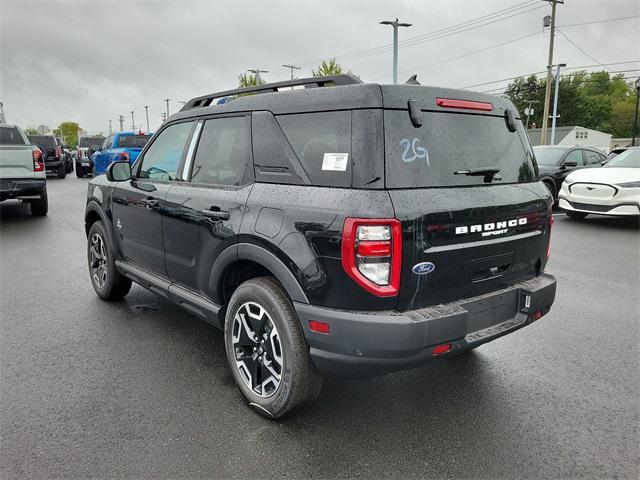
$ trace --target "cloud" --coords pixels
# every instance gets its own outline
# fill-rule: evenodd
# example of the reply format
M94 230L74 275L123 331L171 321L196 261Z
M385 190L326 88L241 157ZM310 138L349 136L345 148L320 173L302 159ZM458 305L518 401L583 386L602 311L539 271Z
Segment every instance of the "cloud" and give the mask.
M296 75L308 75L321 59L369 49L391 43L391 28L377 24L380 20L398 18L414 25L399 32L401 40L432 32L485 14L524 3L498 1L278 2L229 2L199 1L143 2L91 1L57 2L1 1L0 6L0 96L5 105L8 121L24 126L44 123L53 126L70 119L91 131L107 131L109 118L116 126L118 115L124 115L126 127L130 124L130 111L134 109L138 125L144 116L144 105L149 105L152 128L157 127L165 107L164 98L171 98L171 112L178 110L178 101L237 86L237 75L256 66L270 71L262 77L271 81L287 79L290 71L281 65L293 62L305 67ZM548 38L542 31L542 19L549 7L539 9L484 27L433 41L418 43L400 50L400 71L417 72L422 83L458 87L543 70L546 65ZM602 63L639 59L638 19L565 29L573 41ZM568 1L558 8L559 25L640 14L637 1ZM391 82L391 52L376 55L347 57L339 63L368 81ZM575 66L595 63L561 37L557 40L556 59ZM537 32L528 38L431 67L414 69ZM640 61L623 69L640 68ZM534 8L542 3L538 0L530 2Z

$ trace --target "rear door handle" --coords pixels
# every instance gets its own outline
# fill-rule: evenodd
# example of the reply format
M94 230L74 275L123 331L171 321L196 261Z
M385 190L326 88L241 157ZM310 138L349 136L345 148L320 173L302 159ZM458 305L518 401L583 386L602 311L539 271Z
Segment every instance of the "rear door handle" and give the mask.
M139 202L143 205L148 209L159 206L159 200L157 199L144 199Z
M207 217L211 220L228 220L229 218L229 212L225 211L217 210L206 209L201 211L202 214Z

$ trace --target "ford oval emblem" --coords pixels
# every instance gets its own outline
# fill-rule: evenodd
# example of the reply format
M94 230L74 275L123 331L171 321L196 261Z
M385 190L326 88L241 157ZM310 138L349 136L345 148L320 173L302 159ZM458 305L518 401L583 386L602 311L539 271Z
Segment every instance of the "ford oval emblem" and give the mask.
M417 275L426 275L432 273L435 269L435 264L431 262L422 262L413 266L412 269L413 273Z

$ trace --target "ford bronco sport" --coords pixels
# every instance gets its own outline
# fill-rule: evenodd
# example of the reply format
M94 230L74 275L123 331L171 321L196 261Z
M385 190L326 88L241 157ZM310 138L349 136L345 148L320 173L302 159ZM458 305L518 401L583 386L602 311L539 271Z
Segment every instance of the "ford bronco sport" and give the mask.
M547 314L555 298L556 281L544 271L549 254L552 197L539 179L535 159L517 111L507 99L470 92L414 85L366 85L348 74L269 84L194 98L168 120L145 147L136 163L116 162L89 183L86 217L89 273L96 293L108 301L126 296L132 280L224 330L226 354L233 377L250 406L267 417L279 417L319 395L323 374L362 377L410 368L465 351L525 326ZM218 99L236 97L222 104Z

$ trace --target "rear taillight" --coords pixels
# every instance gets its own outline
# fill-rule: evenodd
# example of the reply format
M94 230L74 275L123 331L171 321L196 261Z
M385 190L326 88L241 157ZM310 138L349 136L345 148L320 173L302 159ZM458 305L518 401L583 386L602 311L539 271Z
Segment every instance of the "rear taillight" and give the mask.
M80 159L82 158L83 154L82 150L78 149L77 152L77 158Z
M129 152L121 152L119 158L120 161L130 161L130 157Z
M551 250L550 252L551 242L551 233L552 227L555 221L551 209L549 213L548 235L548 241L546 257L548 261L549 257L550 259Z
M42 152L37 148L33 148L32 151L33 164L34 168L34 172L41 172L45 170L45 167L43 159Z
M61 157L62 152L60 148L56 148L55 153L55 158L58 159Z
M381 297L394 296L398 294L400 283L402 244L402 234L400 221L396 219L374 219L346 218L344 225L342 243L342 265L347 274L368 292Z

